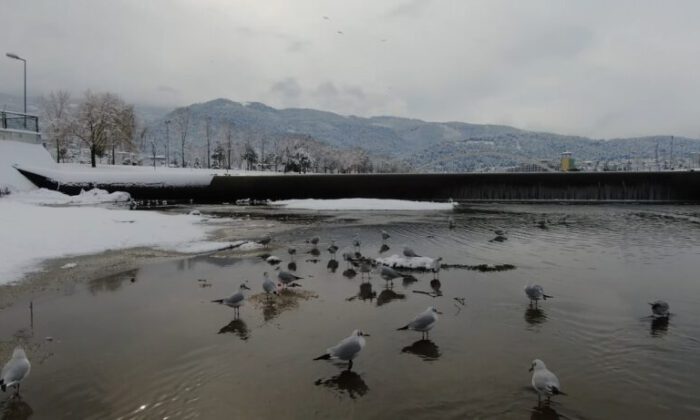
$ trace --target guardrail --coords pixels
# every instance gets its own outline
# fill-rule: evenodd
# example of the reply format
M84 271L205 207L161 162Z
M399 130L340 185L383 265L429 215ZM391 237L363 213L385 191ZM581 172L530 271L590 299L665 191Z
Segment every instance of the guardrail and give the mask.
M37 116L9 111L0 111L0 129L6 129L28 131L35 133L39 133L39 124Z

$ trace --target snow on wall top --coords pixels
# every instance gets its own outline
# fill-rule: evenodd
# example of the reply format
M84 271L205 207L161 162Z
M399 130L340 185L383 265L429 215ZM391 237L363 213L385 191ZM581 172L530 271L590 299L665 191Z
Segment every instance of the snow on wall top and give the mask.
M12 165L29 165L46 168L56 168L57 164L52 159L48 151L41 144L32 144L7 140L2 140L0 143L0 189L6 189L14 192L21 191L30 191L37 187L15 169Z

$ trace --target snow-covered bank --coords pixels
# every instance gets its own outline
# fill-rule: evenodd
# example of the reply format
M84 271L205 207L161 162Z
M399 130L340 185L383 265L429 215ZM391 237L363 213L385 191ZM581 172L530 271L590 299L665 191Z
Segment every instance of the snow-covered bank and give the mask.
M28 191L36 188L33 184L15 169L13 165L30 165L38 167L51 169L57 166L46 149L41 144L32 144L8 140L0 140L0 190L6 189L12 191Z
M433 268L434 261L432 258L423 256L419 257L408 257L397 255L393 255L385 258L377 258L375 262L394 268L417 269L422 269L429 270Z
M13 193L4 199L29 204L54 205L90 205L106 203L128 202L131 198L129 194L125 192L116 192L110 193L105 190L97 189L92 189L87 191L83 191L79 194L74 196L70 196L57 191L53 191L45 189L37 189L30 191Z
M327 210L404 210L415 211L438 210L452 210L456 203L444 202L431 202L383 199L353 198L349 199L327 199L329 200L313 199L285 200L272 202L271 205L294 209Z
M205 245L188 249L188 245L193 242L206 240L208 232L214 228L203 224L204 217L191 215L170 215L154 212L129 211L90 207L47 207L23 203L7 198L0 199L0 233L3 238L0 243L0 284L17 281L29 272L36 271L43 260L73 255L97 253L109 250L137 247L156 247L167 250L191 252L201 250Z

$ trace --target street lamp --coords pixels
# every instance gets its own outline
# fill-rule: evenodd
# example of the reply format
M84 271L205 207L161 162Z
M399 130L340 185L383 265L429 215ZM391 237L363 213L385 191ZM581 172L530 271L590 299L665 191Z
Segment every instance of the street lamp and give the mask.
M27 109L27 88L26 65L26 59L22 58L16 54L14 53L6 53L6 56L9 58L22 61L24 65L24 115L25 113L24 122L24 126L26 130L27 123L26 119Z
M170 161L170 155L169 157L170 149L170 148L169 126L171 122L171 120L165 120L166 132L166 167L169 167Z

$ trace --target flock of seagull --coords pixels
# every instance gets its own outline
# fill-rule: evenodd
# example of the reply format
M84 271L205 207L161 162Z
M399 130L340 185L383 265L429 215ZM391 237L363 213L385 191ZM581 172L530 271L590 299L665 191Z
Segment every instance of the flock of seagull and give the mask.
M15 388L14 396L18 396L21 383L27 376L32 368L24 350L20 347L15 347L11 358L4 366L0 374L0 389L4 392L11 387ZM350 335L312 360L324 360L335 359L348 362L348 371L352 369L354 361L365 346L368 334L360 330L354 330ZM567 395L562 391L558 377L548 369L542 360L536 359L532 361L529 371L533 372L531 382L532 386L537 393L539 404L545 396L548 403L553 395ZM358 234L352 240L354 254L347 253L343 256L345 260L358 266L361 274L375 272L390 285L394 279L406 277L394 268L381 264L375 268L376 261L362 256L360 252L361 243ZM428 339L429 333L439 320L438 314L443 314L434 307L430 306L397 331L410 330L420 332L423 339ZM278 284L274 282L267 272L263 272L262 289L267 297L278 294L280 288L285 288L296 285L295 282L304 278L280 269L277 273ZM239 316L240 308L244 305L249 287L245 281L236 293L226 298L218 299L211 301L234 308L235 317ZM532 306L537 307L540 300L544 301L554 297L546 294L543 287L537 283L525 286L524 291ZM660 300L650 303L653 318L667 320L670 315L668 302ZM440 271L442 258L435 258L429 270L437 280ZM421 258L410 247L404 247L403 255L408 258ZM334 259L339 247L332 241L327 250ZM268 235L258 242L267 247L271 243L272 238ZM316 248L320 241L318 236L307 241ZM381 230L382 244L391 237L387 232ZM291 246L287 252L293 258L297 250ZM496 235L501 236L506 235L503 230L495 230ZM451 218L448 222L452 227L454 222Z

